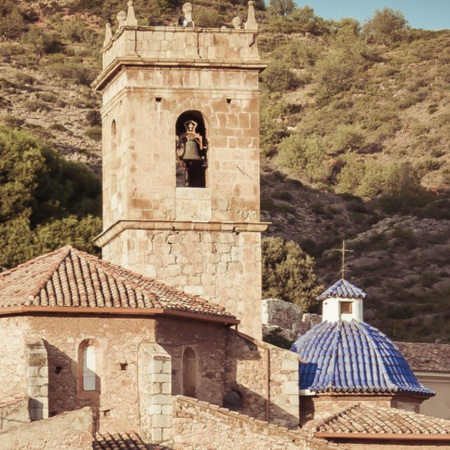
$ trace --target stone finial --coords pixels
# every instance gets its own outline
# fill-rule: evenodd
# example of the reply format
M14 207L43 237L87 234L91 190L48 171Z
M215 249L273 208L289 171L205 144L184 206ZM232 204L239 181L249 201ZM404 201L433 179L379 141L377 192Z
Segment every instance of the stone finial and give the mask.
M254 2L249 0L248 5L248 14L247 21L245 24L245 29L248 30L258 30L258 25L255 18Z
M184 16L185 22L182 26L190 27L194 27L195 25L193 20L192 19L192 15L193 7L191 3L185 3L182 8L182 9Z
M232 24L235 29L241 29L242 27L243 20L239 17L234 17L232 20Z
M112 32L111 25L110 23L106 23L106 25L105 38L103 43L103 47L106 47L112 38Z
M131 1L128 1L128 11L125 25L130 26L136 26L138 25L133 6L133 1L129 0Z
M128 14L124 11L120 11L117 15L118 24L118 28L120 28L126 25L127 15Z

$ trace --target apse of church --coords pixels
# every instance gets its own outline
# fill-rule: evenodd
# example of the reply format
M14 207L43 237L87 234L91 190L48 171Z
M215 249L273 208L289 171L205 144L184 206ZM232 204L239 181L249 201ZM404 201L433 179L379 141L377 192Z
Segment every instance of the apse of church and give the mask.
M103 71L95 82L95 88L103 93L103 232L97 239L104 259L221 305L241 319L243 331L257 338L261 338L261 260L260 235L267 225L260 222L259 153L259 73L267 65L260 60L256 41L257 27L252 3L244 30L239 22L234 22L235 29L204 29L192 27L137 27L133 12L129 12L115 35L108 29L103 52ZM184 18L193 21L188 3L184 8Z

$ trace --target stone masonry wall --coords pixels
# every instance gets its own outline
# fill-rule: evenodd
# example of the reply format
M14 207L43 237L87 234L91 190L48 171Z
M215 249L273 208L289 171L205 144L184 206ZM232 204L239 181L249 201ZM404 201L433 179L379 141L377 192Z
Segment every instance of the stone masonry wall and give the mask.
M295 353L264 343L248 340L245 335L230 330L228 341L228 361L226 377L227 383L227 390L235 390L242 396L242 412L253 417L291 428L298 428L299 423L298 366L298 358Z
M0 433L4 432L9 429L30 422L29 405L29 400L26 396L25 398L4 398L0 403Z
M27 356L25 346L25 336L27 336L29 328L28 319L23 317L2 317L0 320L0 378L9 382L5 383L0 383L0 399L11 396L27 397L27 387L26 380Z
M250 61L259 60L258 49L256 42L256 33L251 31L229 29L211 30L205 30L200 28L162 27L126 27L119 30L104 51L103 64L105 68L118 57L133 57L137 56L150 59L175 59L183 58L225 61Z
M29 331L29 338L44 339L48 357L49 383L49 407L50 415L58 414L87 406L95 408L99 413L99 426L101 431L114 431L118 429L137 430L140 425L137 385L138 371L138 349L142 342L154 342L154 322L153 318L73 317L34 317L27 319L32 327ZM94 345L96 365L97 391L85 391L81 389L80 345L87 340Z
M183 377L183 353L188 348L194 349L196 357L196 398L208 402L221 405L225 393L224 380L226 368L226 346L228 329L224 325L219 325L189 321L175 321L171 319L160 318L156 330L156 338L161 348L170 355L172 364L172 391L174 395L184 394Z
M56 417L44 420L40 420L29 424L19 426L0 434L0 448L3 450L16 450L20 449L27 450L92 450L92 442L93 412L88 408L83 408L82 410L66 413Z
M422 442L415 441L415 442L398 443L398 441L390 441L386 440L378 441L362 440L360 441L344 441L340 444L347 450L421 450L446 450L450 447L448 442L440 442L430 443L426 441Z
M260 313L261 271L260 233L213 232L187 231L182 232L164 231L126 230L102 250L104 259L111 260L127 268L138 272L191 294L200 296L222 306L243 321L243 331L257 338L261 337Z
M208 450L217 449L220 442L220 448L237 450L260 449L283 450L329 450L337 447L324 441L309 438L297 432L293 432L281 427L234 412L227 409L185 397L178 396L174 398L173 406L174 416L173 421L174 443L172 447L175 450Z

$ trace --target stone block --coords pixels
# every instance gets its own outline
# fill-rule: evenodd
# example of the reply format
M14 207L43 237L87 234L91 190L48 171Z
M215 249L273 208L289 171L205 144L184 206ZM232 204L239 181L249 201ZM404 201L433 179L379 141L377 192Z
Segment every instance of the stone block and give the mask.
M154 427L167 428L171 427L172 423L172 417L169 415L157 415L153 417L152 423Z

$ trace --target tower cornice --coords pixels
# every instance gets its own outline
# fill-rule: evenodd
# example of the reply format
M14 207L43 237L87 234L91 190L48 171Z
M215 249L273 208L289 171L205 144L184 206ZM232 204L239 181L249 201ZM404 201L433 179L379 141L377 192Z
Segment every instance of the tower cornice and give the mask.
M202 221L146 220L119 220L112 225L95 238L94 242L97 246L102 247L110 242L121 233L126 230L133 230L178 231L201 231L238 233L249 232L254 232L261 233L267 229L269 222L234 222L230 221L218 222Z

